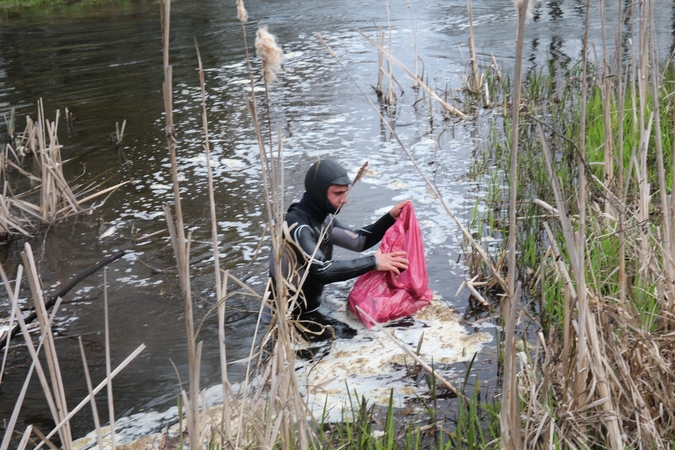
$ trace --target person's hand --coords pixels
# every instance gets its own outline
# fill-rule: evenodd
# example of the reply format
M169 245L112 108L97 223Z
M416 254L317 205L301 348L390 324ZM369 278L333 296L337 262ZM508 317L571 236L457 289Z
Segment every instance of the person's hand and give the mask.
M377 263L376 271L391 271L398 275L408 268L408 259L405 258L406 252L404 251L397 251L389 253L382 253L379 249L375 255Z
M392 218L396 219L399 217L404 206L410 202L410 200L405 200L400 202L392 208L389 212L389 213L392 217Z

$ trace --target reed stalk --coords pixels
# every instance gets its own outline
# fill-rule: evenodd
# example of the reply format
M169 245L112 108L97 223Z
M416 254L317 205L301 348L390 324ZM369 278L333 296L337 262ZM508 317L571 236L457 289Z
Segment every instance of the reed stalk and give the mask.
M81 400L79 404L74 407L61 421L57 423L50 433L46 435L45 439L36 446L34 450L41 448L46 442L50 438L60 431L62 427L69 423L70 419L92 400L90 399L97 394L110 383L111 383L115 376L117 375L145 349L145 345L141 344L110 373L110 375L103 380L93 389L91 393Z
M7 326L6 337L4 338L5 346L3 354L2 364L0 367L0 385L1 387L4 377L4 373L9 350L10 343L14 326L16 312L14 308L11 308L9 320ZM0 265L0 272L3 276L3 282L6 289L9 299L18 298L20 282L20 277L15 286L15 291L12 292L11 286Z
M616 179L617 196L625 203L624 194L624 169L623 165L624 157L624 113L626 94L626 88L627 84L624 80L623 71L623 64L620 63L620 58L616 58L617 104L617 144L618 160ZM625 305L626 301L626 288L627 284L626 267L625 230L624 215L619 213L618 218L619 260L619 299L621 303ZM615 44L617 57L619 56L621 47L620 42L623 26L623 17L621 4L619 4L618 25L617 36Z
M78 340L83 366L88 393L91 399L92 415L94 422L99 449L103 449L103 442L97 406L93 394L92 395L93 389L86 356L83 343L81 336L78 336ZM106 368L108 377L110 374L107 366ZM113 429L111 420L111 434ZM106 361L106 367L108 362ZM107 306L106 311L107 313Z
M184 308L188 355L189 375L187 401L184 406L187 414L187 426L191 449L198 449L201 445L201 429L199 423L199 372L192 306L189 259L190 240L186 239L183 219L177 163L176 150L176 138L173 120L172 87L172 67L169 63L169 47L171 0L166 0L160 7L162 23L162 34L164 77L163 88L166 124L165 133L170 158L175 214L175 221L168 206L163 207L176 260Z
M645 20L649 23L649 56L651 71L651 95L653 99L654 131L654 142L656 154L659 192L661 211L661 222L664 250L669 257L664 258L663 285L662 290L669 304L675 304L675 293L673 289L675 281L675 266L672 259L674 254L672 246L672 211L669 202L664 158L662 128L659 95L659 85L661 84L658 55L655 40L653 14L653 3L647 1L646 5L647 11Z
M106 376L110 380L111 370L110 343L109 320L109 314L107 288L107 268L104 268L104 320L105 342L105 354ZM112 383L108 383L107 388L107 394L110 432L111 448L115 450L116 448L115 417L114 408L114 400L112 387Z
M410 0L406 0L407 7L410 13L412 30L413 36L413 46L414 56L413 71L414 75L412 88L415 89L419 87L419 79L420 79L418 67L419 58L418 53L417 29L417 25L414 19L412 10L412 6ZM378 50L378 61L380 58L380 53Z
M25 247L25 251L21 253L24 266L28 268L27 275L40 328L45 337L45 354L51 381L51 389L45 392L46 396L49 391L53 396L54 409L55 414L54 418L58 421L62 420L68 413L64 387L53 338L51 331L49 317L45 305L41 283L38 276L37 269L30 244L26 242ZM66 450L72 448L72 437L69 424L66 422L60 435L62 444Z
M278 145L275 156L270 134L269 152L265 147L265 142L258 118L258 111L254 96L246 99L252 119L259 146L268 222L274 255L275 273L280 274L276 280L275 292L273 336L271 340L273 346L269 358L263 365L259 365L259 373L264 374L263 381L269 378L270 387L265 396L268 400L263 407L263 415L267 424L261 436L263 446L269 446L278 441L286 448L290 446L307 450L315 437L306 419L308 412L305 402L298 390L294 367L295 354L293 346L297 339L290 317L293 302L297 302L297 294L290 296L281 265L281 255L283 251L284 204L283 199L284 186L283 177L284 169L281 136L277 138ZM264 33L259 32L256 41L256 47L263 64L263 72L268 67L277 67L276 59L281 52L274 50L276 42ZM273 78L264 77L269 115L270 109L268 92ZM269 292L262 299L266 304L269 300ZM253 397L262 398L260 390Z
M392 63L388 58L386 62L387 67L386 74L388 81L387 89L384 95L384 103L391 106L396 104L397 100L394 78L393 73L393 68ZM392 34L393 34L392 29L390 13L390 9L389 0L386 0L387 23L388 27L388 42L389 52L391 53L393 49Z
M376 27L376 37L378 44L377 50L378 54L377 71L377 79L376 92L379 100L383 95L383 79L384 69L383 65L384 59L382 48L384 47L384 35L381 27Z
M221 363L221 376L223 404L221 428L224 432L221 436L220 446L224 447L226 443L231 443L233 438L231 424L230 399L231 391L228 376L225 340L225 300L227 293L227 271L223 274L220 268L220 248L218 238L215 199L213 185L213 177L210 159L210 150L206 102L206 91L201 57L196 38L195 45L198 58L198 63L202 104L202 121L205 140L204 145L207 169L207 181L208 185L213 248L216 297L217 305L219 350Z
M580 375L588 372L588 364L586 327L589 311L587 299L584 241L586 233L587 185L585 168L586 150L586 105L587 101L588 35L590 16L590 0L586 1L586 16L583 43L580 117L579 150L576 157L579 176L577 191L578 212L578 232L575 236L569 233L566 237L566 243L570 249L574 249L574 253L570 250L570 257L572 270L576 278L578 296L576 300L579 325L576 330L578 334L576 364L576 373L573 377L575 398L580 399L587 386L584 377ZM552 163L547 155L547 161L550 176ZM562 197L560 190L555 198ZM542 141L545 153L547 148ZM561 209L561 214L565 211Z
M467 5L469 28L469 41L470 59L469 63L471 71L471 81L467 85L473 93L477 94L481 91L483 83L483 78L479 71L475 45L475 37L473 23L472 4L472 0L467 0Z
M502 380L502 407L500 416L501 430L501 447L514 450L522 448L521 438L520 407L517 387L516 370L515 329L514 324L519 298L520 289L516 289L517 270L516 265L516 241L518 233L516 214L518 175L519 118L520 112L522 73L522 63L525 25L528 10L529 0L515 2L518 15L517 25L516 52L514 71L514 78L512 90L511 117L512 128L511 135L510 172L508 246L507 295L503 297L501 304L503 322L505 326L503 375Z

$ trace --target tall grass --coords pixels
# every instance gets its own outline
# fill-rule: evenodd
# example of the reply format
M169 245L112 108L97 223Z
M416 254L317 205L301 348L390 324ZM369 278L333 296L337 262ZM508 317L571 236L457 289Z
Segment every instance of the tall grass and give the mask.
M518 242L515 250L526 256L518 260L519 277L528 283L528 293L539 301L537 321L541 329L529 351L517 352L519 376L516 386L511 388L518 400L524 448L666 448L675 440L674 419L675 405L672 388L675 347L673 303L673 163L672 142L673 113L671 64L658 59L653 24L654 2L632 2L635 49L626 60L620 52L609 56L603 41L604 54L596 68L586 58L590 45L586 31L581 62L570 68L548 66L545 70L531 72L524 84L526 110L497 128L496 151L488 157L505 171L517 148L507 148L498 142L517 133L522 137L517 149L521 166L533 174L524 180L511 171L510 198L517 198L517 208L509 212L510 220L518 219L518 227L507 232ZM608 20L600 9L602 28ZM496 231L507 231L494 221ZM620 13L619 24L626 20Z

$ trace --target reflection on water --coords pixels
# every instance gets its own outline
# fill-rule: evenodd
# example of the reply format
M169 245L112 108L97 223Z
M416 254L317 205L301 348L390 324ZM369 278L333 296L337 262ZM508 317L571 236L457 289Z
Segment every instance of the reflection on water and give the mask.
M66 106L75 116L71 126L60 125L60 138L71 178L85 170L90 176L114 167L118 180L133 180L92 213L52 228L31 240L46 289L52 292L108 254L126 247L134 253L110 266L108 274L114 364L143 342L149 347L113 382L118 415L174 404L179 388L173 363L185 381L186 357L182 306L178 297L172 253L166 234L132 243L132 236L165 231L161 206L172 203L167 153L163 134L161 44L158 5L144 0L0 13L0 115L16 107L19 130L26 114L35 117L35 102L43 97L47 118ZM361 227L400 199L412 198L425 236L431 288L461 311L466 310L466 293L453 297L464 275L458 231L427 190L412 166L355 86L313 35L321 33L362 88L375 100L370 86L376 82L377 54L360 33L374 36L374 27L387 25L386 5L366 2L357 9L347 0L311 4L302 0L246 1L251 20L246 27L250 44L259 21L268 25L288 55L281 77L270 92L273 126L283 129L288 202L299 195L305 169L316 156L332 156L354 172L367 159L373 171L356 187L341 218L344 223ZM187 226L193 231L192 259L196 308L200 321L212 306L211 257L200 98L193 37L197 37L206 73L207 98L222 264L260 291L266 278L267 239L257 251L264 226L257 147L242 95L248 76L235 6L214 1L185 0L172 5L171 62L174 68L174 118L179 136L178 151ZM473 120L458 121L432 117L404 74L397 72L400 102L390 113L398 133L460 217L470 217L472 184L461 179L472 151L482 138ZM460 88L467 61L468 22L464 0L435 0L417 3L390 2L394 53L411 66L414 58L411 13L415 20L418 56L429 84L437 90ZM76 336L83 335L93 380L103 379L104 370L102 338L102 273L82 282L59 314L57 344L66 380L80 380L81 368ZM529 65L539 64L550 56L562 65L578 60L582 46L585 1L558 1L539 2L526 33ZM507 71L514 54L515 10L509 1L480 0L472 2L477 46L483 61L495 56ZM227 341L229 358L239 359L248 353L258 304L241 295L228 300ZM26 368L27 354L15 346L0 396L0 418L8 417ZM219 379L216 323L213 315L206 317L200 338L204 340L203 384L212 385ZM36 383L24 405L22 417L26 423L46 420L43 396ZM672 48L675 37L673 13L664 2L656 20L663 48ZM15 273L23 240L0 248L1 261L9 273ZM128 164L108 138L123 120L128 121L122 145ZM68 400L74 404L86 394L86 386L68 382ZM593 6L591 35L599 49L601 32L597 6ZM86 412L74 428L80 434L92 427ZM606 18L618 18L618 7L607 1ZM629 51L630 27L624 26L623 52ZM115 226L113 236L97 239L103 231ZM234 364L231 370L235 378L242 368ZM6 141L6 130L0 126L0 140ZM2 298L0 310L4 315L7 302ZM611 36L614 24L604 32Z

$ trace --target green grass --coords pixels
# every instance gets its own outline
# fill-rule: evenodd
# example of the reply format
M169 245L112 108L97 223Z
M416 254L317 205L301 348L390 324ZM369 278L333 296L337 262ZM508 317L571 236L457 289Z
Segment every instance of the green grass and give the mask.
M432 450L469 449L497 448L499 433L499 408L497 404L486 404L481 402L481 385L477 378L472 387L468 381L473 372L474 357L467 367L461 390L471 389L469 400L465 401L460 398L441 401L441 396L445 397L445 391L439 391L435 377L429 374L425 377L429 392L429 397L419 398L407 406L407 412L403 413L393 407L394 391L390 392L389 405L385 408L370 404L366 398L354 392L349 396L349 405L347 410L343 411L343 421L339 423L321 423L318 428L319 436L318 448L331 448L367 450L383 450L404 449L409 450L428 449Z

